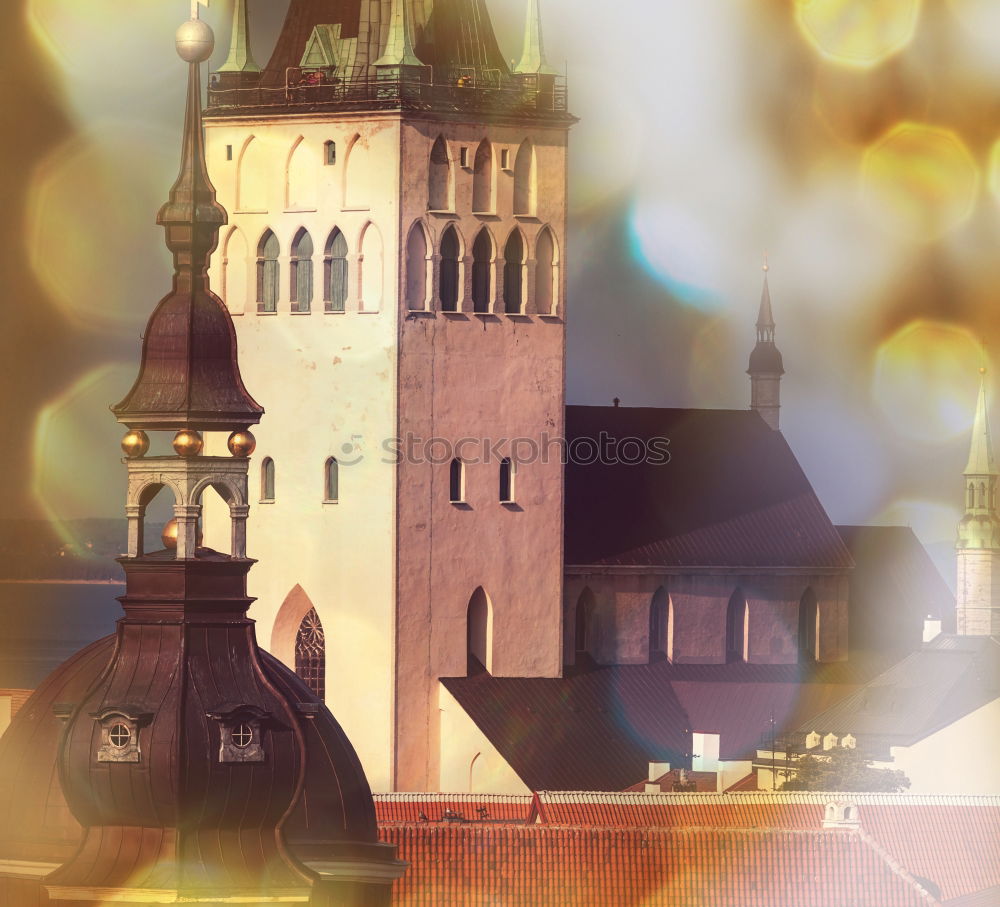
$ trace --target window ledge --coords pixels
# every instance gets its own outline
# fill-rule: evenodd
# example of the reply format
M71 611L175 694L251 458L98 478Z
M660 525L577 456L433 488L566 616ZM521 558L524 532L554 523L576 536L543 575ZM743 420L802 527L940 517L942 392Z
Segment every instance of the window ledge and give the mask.
M277 311L267 311L258 309L256 314L263 316L275 316L279 314Z
M232 213L239 215L253 215L260 214L265 215L269 213L267 209L237 209Z
M285 208L283 213L314 213L318 211L318 209L314 207L309 208Z
M516 220L526 222L533 222L540 223L541 221L537 215L533 214L520 214L516 213L513 215Z
M465 501L450 501L451 506L461 510L471 511L472 509L471 505Z
M355 212L367 212L371 210L370 206L366 206L362 207L342 207L341 211L346 213Z
M538 317L548 320L555 321L561 321L562 319L561 315L557 314L547 313L539 313Z
M336 505L340 503L339 500L324 500L323 502L324 506L329 505Z
M298 310L294 309L290 311L290 315L312 315L312 309L302 310Z
M263 505L268 504L273 504L275 503L275 499L261 499L258 503Z
M427 212L429 214L439 216L456 216L456 211L453 209L428 209Z
M498 220L500 219L496 212L490 211L472 211L473 216L485 219L494 219Z
M324 314L331 315L343 315L347 314L346 309L330 309L324 308Z

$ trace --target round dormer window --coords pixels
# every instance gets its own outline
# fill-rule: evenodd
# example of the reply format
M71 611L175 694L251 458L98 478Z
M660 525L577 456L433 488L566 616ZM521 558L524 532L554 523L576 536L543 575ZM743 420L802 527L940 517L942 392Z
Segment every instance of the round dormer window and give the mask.
M234 746L241 749L247 748L254 740L253 730L248 724L239 724L233 730L231 734L231 740Z
M131 741L132 734L129 728L125 725L120 723L113 726L110 731L108 738L111 745L118 749L125 749Z

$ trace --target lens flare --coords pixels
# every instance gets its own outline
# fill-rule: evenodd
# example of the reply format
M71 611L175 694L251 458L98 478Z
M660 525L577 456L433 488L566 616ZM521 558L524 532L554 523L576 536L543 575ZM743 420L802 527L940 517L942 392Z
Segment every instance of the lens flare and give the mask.
M862 184L866 199L873 205L889 228L912 239L926 241L938 238L966 220L972 212L979 189L979 171L966 145L958 135L950 130L912 122L904 122L894 127L865 151L862 168Z
M795 18L801 33L823 57L840 65L864 68L874 67L907 47L914 37L921 10L921 0L795 0Z
M964 39L961 54L956 55L955 64L969 69L976 68L981 74L995 76L1000 73L1000 5L994 0L947 0L948 7L961 26L961 34Z
M729 315L708 320L697 332L692 343L689 367L689 383L696 405L715 406L721 401L731 399L734 361L741 372L747 367L745 360L749 352L749 341L744 337L743 349L739 349L732 332L733 322ZM668 381L670 376L665 376L663 380ZM749 392L747 384L746 391L748 396Z
M60 396L43 408L35 424L33 452L33 495L66 544L78 544L83 540L75 537L70 521L85 518L108 515L121 499L119 467L121 429L108 412L108 400L119 400L134 379L134 365L114 364L97 368L78 380ZM88 464L86 477L81 476L81 463ZM106 469L99 469L100 464L106 464Z
M979 378L978 369L981 357L980 345L970 331L958 325L917 319L908 324L883 343L877 351L873 387L873 397L883 413L899 434L905 437L926 442L944 442L970 430Z
M139 327L145 314L170 287L169 257L151 212L157 211L176 172L176 139L163 131L132 122L105 121L85 136L74 137L45 158L35 170L29 189L27 219L29 256L32 269L54 302L77 327L97 331L113 327ZM148 288L148 297L138 300L134 298L135 287Z
M989 174L988 178L990 191L1000 202L1000 138L993 145L991 149L989 161Z

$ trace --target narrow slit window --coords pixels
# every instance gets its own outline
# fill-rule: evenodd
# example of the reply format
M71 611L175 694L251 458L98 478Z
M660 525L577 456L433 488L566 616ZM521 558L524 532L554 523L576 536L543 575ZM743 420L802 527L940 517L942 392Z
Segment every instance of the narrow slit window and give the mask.
M290 262L291 282L291 297L294 311L298 313L306 313L310 312L313 295L313 263L312 258L314 251L312 239L306 229L301 229L294 240Z
M440 278L440 293L442 310L446 312L459 312L459 305L460 247L457 234L453 227L448 227L442 238L441 245Z
M280 246L276 236L271 230L267 230L261 240L258 250L257 273L257 289L258 311L266 313L276 313L279 294L279 283L280 275L278 258L280 253Z
M500 462L499 485L499 498L501 503L509 504L514 502L514 495L515 469L513 461L509 458L505 458Z
M472 282L473 310L477 313L490 313L490 299L492 291L492 258L493 246L489 235L484 228L479 234L473 247L473 267Z
M325 259L324 294L326 312L345 313L348 291L348 247L346 239L341 231L335 228L331 234L327 244Z
M461 460L455 459L450 463L449 486L450 502L454 504L464 503L465 479L465 467Z
M325 467L324 481L325 489L325 501L328 503L336 503L339 499L339 464L337 460L331 457L327 461Z
M261 468L261 502L273 502L275 498L275 467L273 459L269 457L263 460Z
M230 145L226 145L226 161L233 161L233 147L230 143Z
M336 164L336 142L329 140L324 143L324 162L327 167Z

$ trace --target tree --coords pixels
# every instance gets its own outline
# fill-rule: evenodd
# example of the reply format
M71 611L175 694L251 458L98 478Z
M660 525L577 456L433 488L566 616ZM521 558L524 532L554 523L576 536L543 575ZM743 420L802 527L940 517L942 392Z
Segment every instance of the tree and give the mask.
M872 765L872 760L854 748L837 747L828 751L802 756L793 763L792 776L778 788L783 791L870 792L884 792L897 793L910 788L910 781L902 770L877 768Z

